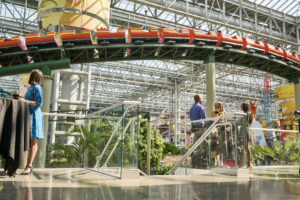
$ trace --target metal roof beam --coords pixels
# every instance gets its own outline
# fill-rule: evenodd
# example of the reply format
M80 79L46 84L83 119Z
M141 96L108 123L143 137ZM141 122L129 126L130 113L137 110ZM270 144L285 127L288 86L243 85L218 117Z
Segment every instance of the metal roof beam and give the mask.
M128 22L135 23L144 26L145 24L145 18L149 26L157 27L161 26L180 27L180 25L176 24L167 20L154 19L150 17L146 17L128 10L119 10L112 8L111 11L111 15L112 19L118 20L122 20L124 22ZM235 30L239 30L243 32L248 33L275 40L279 40L282 41L282 34L274 30L272 32L272 36L269 35L269 28L263 28L261 33L257 33L257 30L253 30L253 26L248 22L243 20L243 28L239 27L239 24L236 24L234 21L230 20L231 22L224 26ZM176 11L185 15L191 15L190 13L193 12L194 7L190 5L188 9L188 14L183 6L184 4L178 2L166 1L166 5L171 5L170 2L172 3L172 7L168 8L158 0L150 0L146 1L140 0L130 0L148 6L153 5L154 7L158 5L162 8L167 11L173 12L174 10L173 8L179 5L179 9L175 11ZM254 3L246 1L239 3L232 1L224 0L227 6L229 4L237 6L241 6L250 10L256 11L260 14L267 16L268 11L264 6L256 5L258 6L257 10ZM282 13L274 10L272 10L272 18L280 20L286 20L286 23L296 24L296 18L291 16L286 16ZM198 17L200 17L202 21L207 21L219 25L224 25L224 21L220 22L221 21L211 19L207 19L205 15L201 17L201 13L198 8L197 10L196 8ZM296 45L296 38L286 35L287 40L286 42L292 45ZM212 11L211 18L216 14L216 19L223 19L223 13L217 13L216 11ZM36 6L34 9L38 9L37 8L37 3L32 1L28 1L28 7L32 7ZM18 3L18 5L22 5L22 1L15 0L11 3ZM187 26L182 25L183 28ZM183 13L182 10L183 9L185 10ZM4 1L7 2L11 1ZM24 0L23 3L24 6ZM220 16L217 15L220 14Z
M283 42L283 38L287 38L284 42L294 46L297 46L297 42L296 38L286 34L283 36L281 32L275 30L271 30L267 27L261 27L259 24L257 28L253 28L253 23L247 21L243 21L242 26L240 24L237 20L231 17L225 15L225 17L222 12L211 11L209 17L203 12L199 12L200 7L195 7L191 5L187 8L185 3L178 2L174 3L170 0L166 0L164 3L159 0L146 0L148 1L140 0L130 0L133 2L165 11L166 12L184 16L194 19L200 20L217 25L222 27L223 26L234 30L238 30L244 33L248 33L280 42ZM272 10L272 18L280 20L292 19L285 22L287 23L291 23L292 25L296 25L296 18L291 16L286 16L282 13L278 12ZM251 8L246 6L245 1L243 1L242 5L229 1L223 0L227 2L226 4L231 4L252 10L256 12L255 7ZM262 15L269 16L265 13L269 13L269 9L261 6L261 11L257 12ZM263 13L259 13L263 10L265 10ZM277 13L280 17L276 16Z
M4 29L8 30L8 32L20 34L22 32L25 34L30 33L37 32L37 23L29 22L25 22L25 25L23 29L22 27L22 23L21 21L17 21L12 18L11 18L4 16L0 16L1 18L0 25L1 23L1 30L3 31Z

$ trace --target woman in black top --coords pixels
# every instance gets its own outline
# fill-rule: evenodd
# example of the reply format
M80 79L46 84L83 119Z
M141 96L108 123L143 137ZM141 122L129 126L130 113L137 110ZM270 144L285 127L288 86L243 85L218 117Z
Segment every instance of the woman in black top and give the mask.
M251 161L251 152L249 147L250 139L251 135L250 137L250 132L249 128L251 125L253 121L253 117L249 111L249 105L246 103L242 103L241 105L241 109L244 113L248 114L246 116L245 132L246 130L246 143L247 159L247 168L252 168Z

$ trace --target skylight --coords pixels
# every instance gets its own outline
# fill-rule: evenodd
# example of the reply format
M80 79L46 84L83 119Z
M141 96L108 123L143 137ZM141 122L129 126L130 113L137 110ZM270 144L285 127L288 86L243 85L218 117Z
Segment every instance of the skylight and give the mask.
M260 5L265 6L272 9L282 12L295 17L300 16L300 0L247 0L253 2Z

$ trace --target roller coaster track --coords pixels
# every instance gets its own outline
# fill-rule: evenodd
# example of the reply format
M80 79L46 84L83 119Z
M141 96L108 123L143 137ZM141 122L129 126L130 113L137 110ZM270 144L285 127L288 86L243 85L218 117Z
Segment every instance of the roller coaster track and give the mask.
M300 77L300 68L294 65L282 61L274 56L261 55L252 51L229 48L204 45L205 46L198 46L194 44L173 44L153 43L135 44L130 43L126 44L114 44L102 45L98 44L88 45L75 45L71 47L62 46L60 47L44 48L32 50L9 52L0 54L0 60L4 59L8 60L7 66L0 68L0 77L30 72L31 69L38 68L42 70L47 74L50 75L51 70L67 68L72 64L89 63L111 61L146 60L202 60L205 62L213 62L239 65L274 74L287 79L291 82L299 81ZM28 55L31 60L27 61Z

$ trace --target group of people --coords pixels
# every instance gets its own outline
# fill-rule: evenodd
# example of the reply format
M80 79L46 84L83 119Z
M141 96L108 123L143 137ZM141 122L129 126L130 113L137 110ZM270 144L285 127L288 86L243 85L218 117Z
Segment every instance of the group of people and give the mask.
M28 82L29 86L27 90L24 94L21 94L15 95L15 98L27 104L28 104L29 108L31 124L31 144L28 158L26 166L24 170L21 174L22 175L30 175L33 171L33 162L37 152L38 148L37 140L39 139L43 139L44 138L43 121L43 115L41 109L41 107L43 103L43 73L39 70L36 69L31 71ZM4 169L4 173L6 174L8 173L8 169Z
M29 87L24 97L23 96L19 96L18 100L27 103L29 106L30 114L32 129L32 134L31 147L29 152L29 156L27 164L24 170L21 174L24 175L28 175L32 173L33 169L33 162L38 149L37 139L44 139L43 124L43 117L41 109L43 102L43 73L39 70L34 70L30 73L29 82ZM206 119L206 114L204 106L202 104L202 99L200 94L195 94L194 99L195 103L190 110L190 117L191 121ZM241 109L246 115L247 126L245 131L247 136L246 143L247 160L248 160L247 166L250 168L251 166L251 154L249 148L250 135L249 131L249 127L253 121L253 115L250 114L249 106L246 102L241 104ZM211 117L217 117L226 113L223 105L220 101L216 101L214 105L214 109L211 113ZM198 122L193 124L194 127L204 127L206 123L202 122ZM220 123L226 119L222 118L224 119L220 119Z
M251 137L249 129L255 118L255 113L251 113L250 110L250 106L254 106L255 105L250 105L246 103L242 103L241 106L241 112L242 110L244 114L245 112L245 117L246 123L242 130L245 134L246 138L245 136L246 141L245 142L241 142L240 142L242 146L239 161L240 168L243 164L244 160L243 161L244 155L244 149L245 149L247 154L247 166L248 168L252 168L251 161L251 154L249 146L250 142L250 137ZM207 119L206 114L204 106L202 104L202 99L200 94L196 94L194 97L194 101L195 101L194 105L191 107L190 112L190 118L192 122L192 128L198 128L205 127L205 123L198 120ZM214 103L214 109L211 113L211 117L215 118L216 117L226 114L226 112L222 103L222 102L218 101ZM220 121L218 122L225 122L226 118L222 118L218 120ZM217 153L217 161L219 165L219 161L219 153ZM224 136L220 135L219 138L224 139ZM212 123L208 123L209 126ZM193 121L197 121L196 120L198 121L193 123ZM245 143L245 148L244 147L244 143Z

